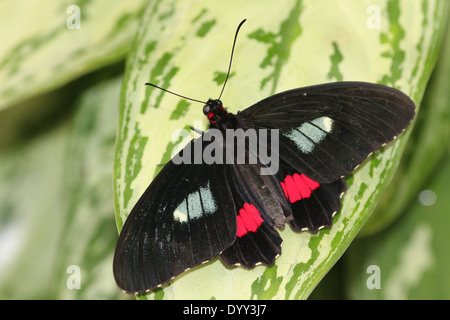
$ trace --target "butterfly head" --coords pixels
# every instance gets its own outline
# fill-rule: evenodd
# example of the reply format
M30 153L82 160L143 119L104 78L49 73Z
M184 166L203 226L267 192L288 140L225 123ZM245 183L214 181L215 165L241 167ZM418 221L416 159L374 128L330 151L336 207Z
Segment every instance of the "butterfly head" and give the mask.
M228 115L228 113L224 108L221 101L222 100L216 99L217 100L209 99L203 108L203 112L208 118L211 124L213 124L217 122L221 117Z

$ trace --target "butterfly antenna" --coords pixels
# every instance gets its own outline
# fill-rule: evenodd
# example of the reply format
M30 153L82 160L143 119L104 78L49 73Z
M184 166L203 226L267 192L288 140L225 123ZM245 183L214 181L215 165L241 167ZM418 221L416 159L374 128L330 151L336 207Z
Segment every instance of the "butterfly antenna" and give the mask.
M204 134L204 132L203 131L192 126L190 126L190 129L195 132L199 134Z
M238 34L239 31L241 27L246 20L245 18L243 21L241 21L237 28L233 44L231 54L229 65L225 81L223 85L222 90L220 94L218 99L220 100L220 99L222 95L230 73L232 62L235 46Z
M145 85L151 86L174 95L191 101L198 102L204 104L206 104L206 102L199 100L187 97L173 92L150 83L145 83Z

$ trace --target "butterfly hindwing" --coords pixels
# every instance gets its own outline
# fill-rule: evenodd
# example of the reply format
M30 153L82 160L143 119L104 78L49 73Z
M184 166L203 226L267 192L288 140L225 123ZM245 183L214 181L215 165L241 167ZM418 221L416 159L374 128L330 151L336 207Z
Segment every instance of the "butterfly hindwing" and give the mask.
M226 174L226 166L218 164L209 165L193 164L174 164L171 160L161 171L141 197L131 212L124 225L117 244L114 261L114 275L119 286L126 292L142 292L150 290L169 280L186 270L218 256L218 254L233 243L236 237L236 223L235 208L229 188L225 178Z
M279 152L281 158L299 171L317 181L328 183L338 180L350 172L373 152L394 138L404 130L414 116L414 103L401 91L380 85L360 82L339 82L300 88L280 93L267 98L244 110L237 115L242 123L249 128L262 129L280 129L279 140Z
M285 162L281 162L278 176L286 197L290 204L292 212L292 218L289 222L290 226L296 231L300 231L307 230L314 233L324 227L329 228L332 226L334 214L340 210L341 206L341 196L347 187L344 178L331 183L318 183L302 173L299 172Z
M241 265L242 266L249 269L254 267L258 264L261 263L267 266L272 266L277 256L281 254L281 248L282 240L277 231L265 223L262 223L255 232L249 232L242 236L237 238L234 244L225 250L220 255L220 257L225 264L229 266Z
M237 236L235 241L232 246L223 251L220 256L223 262L230 266L238 264L247 268L252 268L259 263L270 266L274 264L275 259L281 252L281 248L282 240L275 228L284 226L286 220L291 220L291 214L289 205L283 194L281 186L276 176L270 175L260 175L261 164L236 164L231 166L227 173L227 178L229 182L235 206L237 225Z

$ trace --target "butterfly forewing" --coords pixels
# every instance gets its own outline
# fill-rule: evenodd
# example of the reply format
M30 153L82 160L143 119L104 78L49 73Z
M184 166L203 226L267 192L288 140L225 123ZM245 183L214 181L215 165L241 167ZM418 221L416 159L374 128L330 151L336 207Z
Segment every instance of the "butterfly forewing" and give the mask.
M237 114L243 125L252 128L280 129L279 153L281 158L299 171L315 180L326 183L336 181L349 173L371 153L393 139L404 130L414 116L414 103L401 91L380 85L360 82L338 82L296 89L277 94L261 101Z
M180 164L176 165L171 161L164 167L141 197L131 212L125 223L120 235L116 249L114 261L114 273L117 283L124 291L132 293L143 292L153 289L189 268L193 267L218 256L220 252L227 248L234 242L236 235L236 225L235 206L226 179L226 166L222 164L205 165L197 164Z

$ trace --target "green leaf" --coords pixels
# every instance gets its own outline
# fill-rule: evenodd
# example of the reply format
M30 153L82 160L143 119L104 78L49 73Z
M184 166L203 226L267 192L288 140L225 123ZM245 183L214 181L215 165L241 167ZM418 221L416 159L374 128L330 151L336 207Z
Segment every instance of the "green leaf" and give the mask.
M430 183L425 184L425 189L418 193L416 200L406 215L401 216L397 223L373 236L360 239L350 248L345 260L346 271L344 277L348 280L346 290L348 298L361 299L450 299L450 277L448 271L450 267L450 257L448 253L449 234L448 227L450 220L448 213L450 202L448 195L448 182L450 178L450 159L447 154L446 161L441 164L441 168ZM371 266L376 266L376 272L367 269ZM372 287L378 281L378 288Z
M449 140L438 137L450 137L450 109L447 104L450 99L450 92L448 88L448 76L450 72L450 23L443 38L444 42L436 68L430 81L421 104L421 110L416 118L416 122L398 169L392 181L381 198L375 210L359 234L363 236L373 234L383 229L400 216L416 196L421 186L428 180L431 173L435 171L440 164L443 156L447 154ZM434 61L435 57L431 57L429 64ZM450 8L448 5L447 12L448 17Z
M118 1L99 0L95 1L69 1L69 0L49 2L23 0L19 1L4 1L0 3L0 38L2 42L0 49L0 81L2 85L0 89L0 110L23 100L59 87L84 74L123 59L128 51L138 25L139 19L146 1L142 0ZM72 28L79 20L79 28Z
M117 235L113 213L113 196L110 188L119 99L122 76L94 85L77 99L74 120L66 121L24 143L2 153L0 159L0 204L0 250L1 260L0 297L7 299L100 299L124 298L124 294L118 290L113 277L111 264ZM72 289L67 284L71 277L70 266L79 267L81 277L79 289Z
M60 209L64 207L63 193L64 183L62 178L64 171L65 150L69 135L70 128L69 124L65 122L29 142L2 152L0 158L0 259L0 299L46 299L51 295L54 267L55 260L58 255L58 240L61 234L61 226L63 219Z
M198 1L178 9L179 1L150 3L143 16L139 33L128 60L121 100L114 170L114 189L116 216L119 229L139 197L157 173L158 164L168 162L173 147L180 142L171 139L173 131L190 125L205 129L206 124L199 105L185 101L182 112L178 109L179 99L156 89L144 86L144 82L151 82L181 94L204 100L217 97L221 89L221 83L215 79L226 71L235 28L243 18L248 18L239 36L233 62L234 77L228 82L222 100L227 108L233 113L277 92L303 86L338 80L356 80L382 83L401 89L419 105L437 53L439 36L446 17L446 2L441 0L416 2L392 0L378 1L369 8L364 1L311 1L293 0L284 2L282 6L274 6L273 1L263 0L257 4L239 1L228 1L220 5L209 1ZM307 232L295 233L288 226L280 232L283 239L283 252L272 268L259 266L249 271L239 268L227 268L217 259L190 270L155 292L139 298L190 299L202 298L231 299L305 299L344 252L368 217L393 174L410 131L409 128L401 137L374 155L347 178L349 188L344 197L341 212L335 216L333 228L322 230L315 236ZM429 21L419 25L415 21Z
M345 290L347 297L359 299L446 299L450 297L448 270L450 266L448 252L449 234L446 229L449 221L448 209L450 205L448 197L448 182L450 178L449 141L439 137L448 137L450 133L450 121L448 79L450 72L450 27L448 23L444 43L437 65L425 94L420 113L396 175L377 208L363 229L365 237L354 242L343 259L344 272L339 276L348 280ZM369 289L366 283L371 283L376 274L367 272L367 268L372 265L376 265L381 275L378 289Z
M113 213L113 195L110 187L113 164L113 154L116 132L117 114L122 76L107 81L103 81L87 90L81 95L76 104L76 110L66 151L65 172L65 196L66 202L61 237L58 242L59 254L56 263L54 279L56 297L63 299L115 299L123 296L115 284L111 265L117 236ZM71 274L67 272L67 268L72 265L77 266L82 274L80 289L69 289L66 283Z

